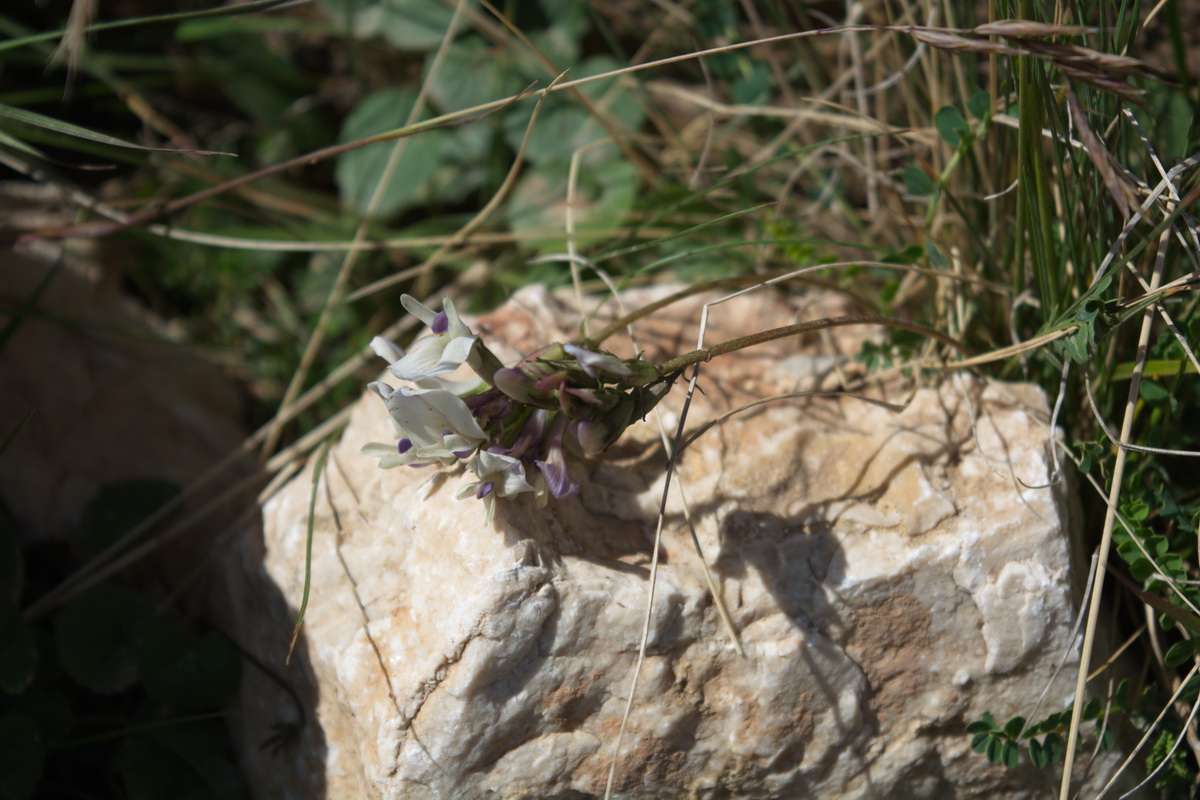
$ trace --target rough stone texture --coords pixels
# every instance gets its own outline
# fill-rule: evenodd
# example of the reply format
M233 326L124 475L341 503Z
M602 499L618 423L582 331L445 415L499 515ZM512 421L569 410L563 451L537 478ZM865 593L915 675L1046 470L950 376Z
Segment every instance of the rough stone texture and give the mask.
M1029 768L1000 769L970 751L963 724L990 709L998 718L1031 713L1066 644L1073 619L1064 503L1049 479L1045 398L1034 386L984 384L966 376L914 392L901 414L853 398L789 399L760 406L708 431L684 456L680 472L693 519L747 652L743 659L730 648L709 596L675 496L670 504L646 659L616 777L619 793L636 797L1019 798L1043 795L1048 779ZM380 470L358 448L390 434L382 406L373 395L360 401L319 485L312 594L292 682L311 705L300 740L275 758L248 748L247 765L261 797L594 797L602 795L641 634L653 531L665 460L652 423L641 424L601 462L577 470L582 496L539 509L525 501L500 503L493 529L482 526L483 504L452 499L463 478L412 469ZM266 662L277 663L302 589L310 478L300 476L266 507L265 543L249 539L238 554L240 632ZM778 392L829 384L833 359L817 345L800 352L793 339L709 363L690 419L699 424L719 411ZM531 288L476 326L489 343L505 342L508 356L572 334L576 321L565 304ZM834 306L791 308L764 292L716 308L709 341L842 311ZM295 717L286 694L261 677L245 683L244 736L253 745L268 737L271 722ZM697 306L689 303L642 325L643 345L654 359L692 349ZM1040 715L1068 703L1072 682L1059 676ZM665 403L669 428L684 392ZM858 345L846 337L834 340L849 353Z

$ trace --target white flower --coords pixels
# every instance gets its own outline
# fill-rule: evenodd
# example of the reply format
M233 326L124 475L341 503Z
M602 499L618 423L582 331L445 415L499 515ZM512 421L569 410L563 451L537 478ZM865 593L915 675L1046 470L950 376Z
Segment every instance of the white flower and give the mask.
M444 311L434 312L408 295L401 297L402 304L408 312L430 326L433 335L416 341L407 353L379 337L372 341L372 349L391 363L390 370L398 378L416 383L453 372L466 362L474 367L477 360L474 356L478 338L460 319L451 300L447 298L443 302Z
M382 382L374 382L369 385L385 402L401 441L397 455L401 459L413 451L408 461L395 461L393 465L421 460L462 458L488 438L465 403L452 392L442 389L411 388L402 386L397 390ZM405 449L404 440L408 440L411 446Z
M469 465L479 478L479 480L466 485L455 495L458 500L474 495L485 502L485 525L490 525L494 515L496 498L510 496L529 491L534 491L534 487L526 481L523 464L514 457L486 451L480 451Z

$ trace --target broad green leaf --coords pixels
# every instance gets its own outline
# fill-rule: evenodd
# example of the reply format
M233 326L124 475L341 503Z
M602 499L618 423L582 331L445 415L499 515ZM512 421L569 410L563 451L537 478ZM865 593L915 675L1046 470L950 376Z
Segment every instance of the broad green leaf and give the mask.
M970 126L962 117L958 110L951 106L947 105L938 110L935 116L935 125L942 139L953 148L958 148L970 134Z
M162 506L179 494L180 490L176 484L162 479L149 478L126 480L102 486L86 507L80 522L82 533L79 545L88 556L99 553L150 516Z
M394 147L401 146L404 150L390 176L374 213L379 218L389 217L414 206L431 203L436 197L436 175L442 163L448 133L444 130L431 130L400 140L372 145L340 155L336 161L335 176L344 204L360 215L365 215ZM368 94L346 118L339 138L339 142L349 142L404 127L416 98L415 91L388 89Z
M1021 716L1016 716L1007 721L1004 727L1004 733L1011 739L1017 739L1025 725L1026 719Z
M565 249L565 213L569 165L563 162L537 165L524 174L515 189L506 210L510 225L514 232L522 235L521 242L530 249L553 252ZM633 206L639 182L634 166L615 156L604 167L580 173L574 200L576 245L582 248L605 238L605 234L588 234L589 229L609 229L620 226Z
M145 146L136 144L36 113L6 105L0 103L0 121L6 120L49 130L64 135L124 148L147 151L183 153L198 155L235 155L230 153L189 149L167 148Z
M145 599L129 590L103 586L77 597L68 603L54 619L55 640L62 665L67 674L81 686L99 694L112 694L133 685L138 675L133 655L133 647L139 632L152 618L152 609Z
M971 114L977 119L984 120L989 112L991 107L991 99L987 92L977 87L973 89L967 102L967 106Z
M558 92L547 98L530 137L525 156L531 163L540 164L556 161L568 161L578 149L610 138L605 129L587 109L566 92ZM642 105L632 93L619 85L616 77L583 85L580 90L610 125L624 132L635 132L645 119ZM512 108L506 115L504 125L506 141L513 150L519 149L533 111L533 103L524 103ZM576 79L609 72L622 66L609 56L594 56L572 68L568 77ZM580 161L583 170L601 168L614 156L612 147L599 147L581 152Z
M902 174L906 192L911 195L918 196L927 196L933 192L934 186L932 179L917 163L910 161L904 167Z
M322 4L330 19L340 23L346 20L348 8L352 15L350 19L353 35L364 39L379 36L397 49L421 52L435 49L443 39L453 15L453 8L435 0L369 0L348 5L343 0L323 0Z
M1196 651L1194 640L1184 640L1176 643L1169 648L1164 657L1164 663L1169 667L1176 667L1188 661L1195 655Z

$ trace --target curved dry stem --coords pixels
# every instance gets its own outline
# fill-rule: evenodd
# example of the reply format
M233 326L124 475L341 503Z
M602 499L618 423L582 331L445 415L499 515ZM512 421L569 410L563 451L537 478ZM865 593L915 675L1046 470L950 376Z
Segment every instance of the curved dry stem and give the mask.
M826 318L782 327L733 339L714 346L701 348L670 360L658 366L664 375L673 375L694 364L709 361L713 358L767 342L824 329L857 325L877 325L905 330L935 339L965 353L965 346L952 337L930 327L900 319L874 315L860 314Z
M766 274L747 275L715 280L691 286L621 317L593 336L579 341L582 347L595 347L629 324L690 297L710 291L724 289L740 289L748 291L794 279L814 271L855 267L867 267L889 269L979 285L985 288L1002 293L1008 293L1008 288L997 283L970 276L915 266L875 261L856 260L810 266L795 270L785 270Z
M1068 800L1070 794L1071 774L1078 742L1079 730L1090 661L1100 614L1100 604L1112 539L1112 535L1128 451L1120 448L1116 456L1111 481L1107 508L1098 555L1098 568L1095 575L1095 586L1091 600L1075 690L1073 711L1066 744L1062 777L1059 795L1060 800ZM1136 365L1132 375L1119 440L1126 441L1130 438L1140 390L1141 379L1149 351L1148 345L1154 316L1151 308L1144 311L1135 360ZM1167 229L1160 236L1160 256L1156 261L1150 284L1151 291L1157 288L1161 282L1166 244L1169 238Z

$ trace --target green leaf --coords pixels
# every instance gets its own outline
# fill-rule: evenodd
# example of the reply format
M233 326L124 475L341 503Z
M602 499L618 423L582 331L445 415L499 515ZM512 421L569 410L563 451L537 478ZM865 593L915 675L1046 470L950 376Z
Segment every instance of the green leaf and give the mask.
M606 130L585 107L562 92L546 98L524 154L531 163L568 162L579 149L610 139ZM631 133L640 128L645 116L642 105L632 92L621 87L615 77L583 85L580 90L597 108L611 127ZM526 102L512 108L504 119L505 140L514 151L518 149L525 135L534 107L532 103ZM571 69L570 78L576 79L613 71L623 66L610 56L593 56ZM603 168L615 158L616 147L597 147L580 152L581 172Z
M1144 582L1157 571L1153 563L1141 555L1135 544L1129 543L1127 547L1123 545L1119 550L1123 549L1122 556L1128 561L1131 576L1138 582Z
M993 737L988 740L987 749L987 756L990 762L995 763L1002 763L1005 742L997 738Z
M990 112L991 106L991 99L988 93L980 88L976 87L972 91L967 102L968 109L975 118L980 120L984 120Z
M1060 735L1056 733L1050 733L1045 738L1043 745L1043 751L1047 759L1047 764L1051 764L1058 763L1063 758L1064 750L1064 743Z
M986 732L981 732L974 735L971 743L971 747L974 752L982 754L987 749L988 743L992 738L990 734Z
M1016 767L1019 762L1020 749L1016 743L1010 741L1004 743L1001 752L1001 760L1007 767L1012 768Z
M117 147L146 151L185 153L195 155L236 155L231 153L190 149L167 148L144 146L129 142L43 115L6 105L0 103L0 119L41 128L70 137L83 139Z
M927 196L933 192L934 184L931 178L917 163L910 161L903 168L902 175L906 192L911 195L918 196Z
M155 478L125 480L104 485L100 488L84 510L80 523L82 531L79 545L86 555L95 555L115 542L180 493L180 488L172 482Z
M336 159L335 178L344 204L360 215L365 215L394 148L398 145L404 148L375 209L376 217L389 217L414 206L430 203L437 198L436 177L448 138L446 130L431 130L397 141L379 143L342 154ZM339 138L340 142L350 142L404 127L416 98L415 91L387 89L368 94L346 118Z
M38 655L33 630L24 619L15 605L6 599L0 599L0 690L12 694L22 691L32 682L38 659Z
M1011 739L1017 739L1025 725L1026 719L1021 716L1014 716L1004 725L1004 733Z
M1036 738L1029 740L1029 752L1031 761L1036 767L1041 768L1045 767L1048 762L1045 753L1041 744Z
M1196 654L1195 640L1183 640L1176 643L1169 648L1164 657L1164 663L1169 667L1176 667L1190 660Z
M965 729L968 734L988 733L993 729L984 720L977 720L968 724Z
M211 633L195 639L178 626L158 623L136 643L135 655L140 675L148 694L156 700L175 709L188 710L214 706L231 695L236 690L240 676L240 656L224 638Z
M1150 510L1149 506L1143 501L1138 500L1125 505L1125 516L1131 520L1140 522L1144 521L1148 518Z
M62 665L67 674L81 686L99 694L112 694L133 685L138 675L133 655L133 646L139 631L152 619L152 609L145 599L129 590L112 587L100 587L71 600L54 619L55 640Z
M526 247L540 251L560 251L565 249L564 216L569 165L566 161L538 165L524 174L515 189L506 210L510 225ZM606 237L602 234L588 234L589 229L608 229L623 224L636 199L639 180L633 165L615 155L613 147L604 147L612 159L601 168L580 171L574 199L577 247L583 248Z
M435 0L384 0L370 5L358 15L358 21L374 28L373 32L381 36L390 44L400 50L427 51L435 49L444 38L453 15L453 8ZM335 16L342 13L339 8Z
M20 713L10 713L0 718L0 795L6 800L25 800L33 797L42 771L45 754L44 744L40 729L32 719Z
M952 147L958 149L970 135L970 126L962 117L958 110L951 106L947 105L938 110L935 116L935 125L943 140Z
M1090 720L1099 718L1103 711L1103 704L1099 697L1093 697L1086 702L1081 713L1081 719L1086 720Z

